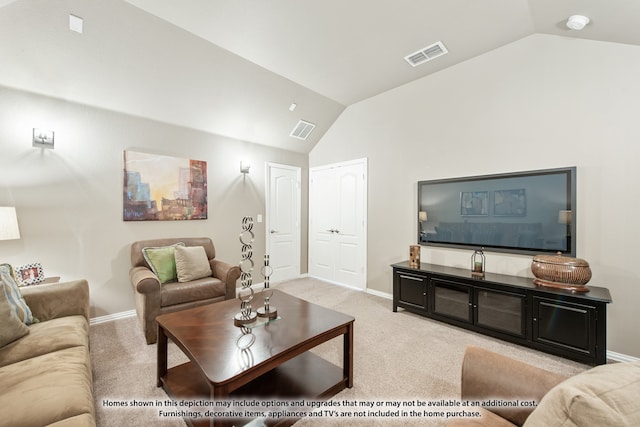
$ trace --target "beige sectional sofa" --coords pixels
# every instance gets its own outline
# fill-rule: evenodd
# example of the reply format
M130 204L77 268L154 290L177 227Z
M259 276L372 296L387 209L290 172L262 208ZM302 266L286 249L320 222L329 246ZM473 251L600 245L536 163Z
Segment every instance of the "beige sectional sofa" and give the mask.
M0 427L83 426L96 426L95 418L92 375L89 347L89 287L87 281L80 280L70 282L32 286L20 288L23 298L39 322L28 325L29 332L22 337L0 348L0 406L1 410Z
M640 362L630 362L610 363L592 368L569 378L479 347L469 346L465 352L461 374L461 400L471 404L463 408L469 412L479 412L481 417L470 416L466 418L453 419L447 423L447 427L578 427L587 426L610 427L640 427L640 406L637 399L640 394ZM480 405L474 407L474 401Z

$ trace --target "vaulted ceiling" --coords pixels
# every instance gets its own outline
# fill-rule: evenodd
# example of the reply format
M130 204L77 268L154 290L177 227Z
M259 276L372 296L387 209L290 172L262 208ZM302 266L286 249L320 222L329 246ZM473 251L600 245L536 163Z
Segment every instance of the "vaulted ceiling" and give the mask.
M329 0L315 1L281 0L57 0L44 2L36 0L0 0L0 52L4 71L0 71L0 84L232 137L299 152L309 152L345 107L536 33L640 45L640 0ZM440 40L449 53L415 67L408 64L404 57ZM300 118L318 125L305 142L288 136ZM587 15L591 22L581 31L570 30L565 24L568 17L575 14ZM85 32L81 35L68 31L68 14L83 17ZM289 111L290 103L297 103L296 111Z

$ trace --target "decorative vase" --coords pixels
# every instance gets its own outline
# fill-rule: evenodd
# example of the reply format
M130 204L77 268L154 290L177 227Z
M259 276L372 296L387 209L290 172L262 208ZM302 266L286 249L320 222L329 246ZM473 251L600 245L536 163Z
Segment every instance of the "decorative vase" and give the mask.
M421 249L419 245L410 245L410 254L409 261L410 267L415 268L420 268L420 251Z
M557 255L540 255L534 256L531 267L531 270L535 277L534 283L541 286L563 289L575 292L587 292L590 290L585 286L593 276L588 262L583 259L563 256L559 251Z

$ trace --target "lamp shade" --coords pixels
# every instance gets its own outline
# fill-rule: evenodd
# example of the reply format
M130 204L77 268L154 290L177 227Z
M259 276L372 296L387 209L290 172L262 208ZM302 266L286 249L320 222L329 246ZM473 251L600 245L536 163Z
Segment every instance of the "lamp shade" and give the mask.
M427 212L425 211L419 211L419 221L427 221Z
M8 240L19 239L20 235L15 207L0 207L0 240Z
M560 210L558 216L558 224L571 224L572 222L572 211L570 210Z

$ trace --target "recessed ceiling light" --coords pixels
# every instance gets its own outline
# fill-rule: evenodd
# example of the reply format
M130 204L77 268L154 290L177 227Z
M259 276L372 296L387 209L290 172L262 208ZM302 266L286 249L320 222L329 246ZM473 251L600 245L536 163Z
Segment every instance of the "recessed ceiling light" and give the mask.
M572 30L582 30L590 21L591 20L587 17L582 15L573 15L568 18L566 25Z
M293 111L292 112L296 109L297 105L296 103L292 103L289 107L289 111Z

